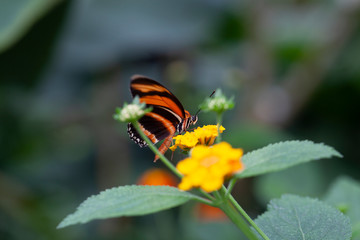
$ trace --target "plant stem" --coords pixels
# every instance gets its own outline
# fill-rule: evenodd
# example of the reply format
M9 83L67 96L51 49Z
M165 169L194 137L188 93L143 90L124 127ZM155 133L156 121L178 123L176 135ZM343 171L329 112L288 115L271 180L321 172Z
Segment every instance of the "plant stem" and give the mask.
M222 210L229 218L244 234L249 240L258 240L258 239L254 233L251 230L248 224L245 220L236 210L229 200L225 199L224 200L220 206L219 206Z
M136 121L131 123L133 124L133 125L142 138L143 139L145 140L151 150L157 155L158 155L160 160L176 175L180 178L182 178L182 175L167 158L161 153L159 151L154 145L151 141L143 132L140 127L138 122Z
M214 201L203 198L195 195L195 196L197 196L192 199L201 203L215 207L217 207L216 199L215 201Z
M237 202L230 193L229 198L230 201L240 213L248 222L261 236L262 238L266 240L270 240L265 234L255 223L247 214Z
M228 188L227 188L225 197L228 198L231 193L232 190L236 183L237 179L235 178L231 178L230 182L229 183Z
M221 142L221 138L220 127L222 123L222 113L217 113L217 118L216 116L217 124L217 129L218 135L216 139L216 143L220 143Z
M216 200L221 201L223 200L223 198L219 191L214 191L213 193L215 197Z
M209 200L214 201L215 199L212 195L199 188L198 191L209 199Z
M217 192L219 192L226 197L225 198L226 200L227 198L236 209L242 216L242 217L246 219L249 224L257 231L262 238L266 240L270 240L265 234L255 223L248 215L243 209L237 202L234 198L229 191L230 186L229 187L227 190L223 185L222 188Z

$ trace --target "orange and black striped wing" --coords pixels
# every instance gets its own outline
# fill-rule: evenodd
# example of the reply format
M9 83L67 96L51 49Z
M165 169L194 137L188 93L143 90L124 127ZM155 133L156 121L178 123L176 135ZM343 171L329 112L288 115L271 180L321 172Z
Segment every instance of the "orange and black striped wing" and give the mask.
M137 95L140 97L140 102L144 102L150 106L157 106L169 109L176 115L180 117L181 119L185 118L185 112L183 107L179 100L165 87L156 81L140 75L136 75L132 77L130 89L133 97Z
M149 138L154 143L156 143L175 133L178 125L185 117L185 112L181 103L169 90L159 83L153 80L143 76L136 75L132 77L130 88L132 96L134 97L138 94L140 101L146 103L147 107L151 106L153 110L142 117L139 121L142 130ZM146 142L142 140L140 136L133 126L129 122L128 129L129 137L141 147L147 146Z

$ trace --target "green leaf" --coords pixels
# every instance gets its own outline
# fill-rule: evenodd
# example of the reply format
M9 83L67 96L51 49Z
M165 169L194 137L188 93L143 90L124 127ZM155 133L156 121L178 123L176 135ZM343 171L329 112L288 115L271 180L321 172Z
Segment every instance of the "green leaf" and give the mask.
M140 186L134 185L132 186L125 186L109 189L87 199L77 208L76 212L67 216L57 227L60 228L79 223L85 223L95 219L102 219L115 217L145 215L174 207L183 204L189 200L198 198L197 196L173 187L165 186Z
M268 206L268 211L263 214L254 221L271 240L322 240L347 240L351 238L351 227L349 218L345 216L338 210L316 199L306 198L293 195L284 195L279 199L272 200Z
M353 240L360 240L360 183L348 177L339 177L332 186L329 191L326 195L324 201L334 206L340 210L346 215L350 218L352 224L353 236Z
M342 155L331 147L321 144L316 144L310 141L287 141L273 144L272 144L260 149L248 153L243 156L242 160L245 165L245 170L235 175L236 178L240 178L249 177L271 172L282 170L298 164L323 158L329 158L333 156L342 157Z
M24 35L29 28L42 16L53 7L62 0L19 0L8 0L1 3L0 12L0 52L1 52L10 46Z

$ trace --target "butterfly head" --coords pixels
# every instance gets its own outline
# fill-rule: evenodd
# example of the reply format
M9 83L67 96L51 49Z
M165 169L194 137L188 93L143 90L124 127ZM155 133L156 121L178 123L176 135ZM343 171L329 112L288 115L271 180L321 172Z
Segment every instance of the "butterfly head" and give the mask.
M194 125L196 124L198 120L198 116L197 115L193 115L193 117L186 109L185 111L185 119L182 120L177 126L177 132L182 133L182 132L187 130L188 129L190 125Z
M192 125L190 124L195 125L196 124L198 120L198 116L196 115L192 116L191 116L189 120L189 125Z

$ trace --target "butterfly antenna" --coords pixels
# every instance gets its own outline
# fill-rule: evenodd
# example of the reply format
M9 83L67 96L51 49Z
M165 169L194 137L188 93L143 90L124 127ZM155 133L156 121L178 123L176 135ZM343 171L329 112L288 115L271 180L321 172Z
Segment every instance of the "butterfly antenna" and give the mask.
M214 94L215 94L216 90L214 90L209 97L211 98Z
M215 90L210 94L209 98L210 98L215 94L216 90ZM201 110L200 108L196 113L195 116L197 116Z

